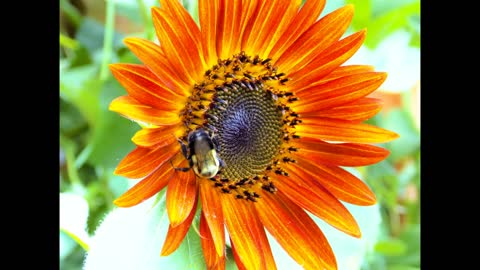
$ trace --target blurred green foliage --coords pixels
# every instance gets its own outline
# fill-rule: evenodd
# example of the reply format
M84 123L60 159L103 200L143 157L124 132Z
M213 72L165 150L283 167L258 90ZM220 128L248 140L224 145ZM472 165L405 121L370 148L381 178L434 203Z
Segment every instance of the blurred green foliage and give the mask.
M154 30L151 22L149 6L158 5L156 1L117 1L115 7L112 1L60 0L60 49L59 53L60 81L60 192L80 195L89 205L89 215L86 224L86 233L91 234L107 212L113 208L112 201L128 188L128 180L113 175L114 168L123 157L134 148L131 138L139 128L137 124L109 111L107 106L116 97L127 93L108 72L108 64L117 62L138 63L137 58L125 48L121 40L127 35L140 36L149 39L154 39ZM395 270L420 269L420 132L414 121L411 93L406 88L402 95L402 104L385 113L378 114L369 122L401 134L400 139L383 145L392 152L388 159L378 164L358 169L377 196L382 213L382 233L371 254L365 260L362 270L391 269ZM372 49L389 34L400 29L406 30L411 36L411 46L420 47L420 0L397 0L393 1L369 0L329 0L323 15L347 3L355 4L355 15L351 26L355 30L368 28L368 35L364 45ZM60 236L60 269L81 269L85 250L61 229ZM183 1L188 10L197 17L196 5L187 1ZM105 7L106 3L113 6L108 16ZM91 10L100 11L102 16L95 15ZM113 37L109 41L104 37Z

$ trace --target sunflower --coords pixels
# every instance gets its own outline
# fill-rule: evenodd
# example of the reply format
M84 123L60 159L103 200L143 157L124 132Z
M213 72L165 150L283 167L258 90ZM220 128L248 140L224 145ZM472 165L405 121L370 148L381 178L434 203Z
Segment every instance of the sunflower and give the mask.
M374 71L373 67L364 65L343 65L360 47L365 38L365 29L342 38L353 16L353 5L346 5L317 20L325 5L325 1L305 1L278 0L256 1L198 0L199 27L184 7L177 0L160 0L160 7L151 8L154 26L159 43L135 37L125 39L125 43L143 64L116 63L110 66L114 76L127 91L127 95L116 98L110 103L110 110L139 123L142 127L132 139L136 146L117 166L115 174L140 181L113 202L120 207L130 207L138 204L166 188L166 206L170 224L161 255L169 255L179 246L190 227L198 209L202 249L208 269L224 269L226 256L226 228L236 264L242 269L276 269L266 232L270 233L293 259L306 269L336 269L336 260L328 241L309 214L317 216L336 228L356 238L362 235L354 218L340 201L358 205L373 205L377 199L365 183L341 167L370 165L385 159L390 152L372 144L390 141L398 137L395 133L363 122L381 111L381 100L367 97L385 81L386 73Z

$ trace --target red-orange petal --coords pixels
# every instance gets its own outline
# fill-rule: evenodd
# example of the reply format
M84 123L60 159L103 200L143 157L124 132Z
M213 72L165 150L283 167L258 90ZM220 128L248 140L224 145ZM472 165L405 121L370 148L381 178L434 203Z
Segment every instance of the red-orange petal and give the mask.
M161 110L157 109L142 103L129 96L121 96L116 98L110 103L109 110L116 112L128 119L145 123L147 123L159 126L172 125L180 123L181 119L178 113L174 112L175 111Z
M299 99L297 102L292 105L297 113L311 112L331 108L352 102L366 96L376 90L386 79L386 73L378 72L369 72L367 73L354 74L346 77L342 77L322 84L318 84L295 93Z
M338 119L331 119L318 117L314 119L306 119L301 124L296 126L296 134L302 137L308 137L323 140L339 142L370 143L382 143L394 140L399 137L399 135L391 131L375 126L367 124Z
M243 264L248 269L266 269L264 254L262 250L263 245L261 241L262 236L258 226L250 226L251 219L254 219L255 211L253 208L252 203L245 200L240 200L229 194L221 194L220 198L222 203L222 207L224 215L226 227L230 235L231 240L234 244L239 258Z
M308 160L311 160L321 164L327 164L341 166L364 166L378 163L384 159L389 155L389 151L383 148L377 146L366 144L344 143L329 143L321 140L310 138L300 138L300 140L294 140L290 142L292 146L299 148L300 151L292 152L293 155L302 157Z
M160 83L158 77L149 70L149 69L142 65L132 64L111 64L110 67L112 73L127 91L129 95L139 102L161 110L170 111L172 112L181 110L181 104L186 102L186 97L180 96L164 86Z
M264 45L259 48L259 55L262 59L266 59L275 45L276 45L290 25L290 24L295 18L302 3L302 0L284 0L278 4L281 6L289 7L285 11L281 10L275 11L276 15L272 21L268 22L266 30L260 32L265 36L264 41ZM270 32L270 35L266 34L267 31ZM283 14L279 13L283 11Z
M271 270L275 270L277 268L271 249L267 236L264 229L263 225L256 214L252 214L249 219L249 226L253 227L258 233L258 244L261 246L260 249L263 253L265 259L266 269ZM230 241L235 260L239 269L247 269L243 263L240 259L236 250L234 241Z
M383 106L383 102L381 99L369 98L362 98L353 102L328 109L324 110L302 113L301 116L306 118L313 117L325 117L329 118L342 119L357 122L362 122L376 115L380 111Z
M372 205L376 203L376 199L375 195L366 184L355 176L344 169L337 166L326 165L317 163L312 160L296 157L295 159L297 162L293 164L289 164L288 167L295 167L295 171L303 171L308 174L338 199L351 204L366 206Z
M166 11L160 8L152 7L152 17L155 29L163 51L171 66L179 73L184 73L189 78L187 82L192 85L202 77L204 71L202 62L200 59L200 51L193 40L189 37L189 30L175 17L170 16Z
M156 128L144 128L136 132L134 136L133 135L132 140L137 146L146 147L162 147L177 142L176 132L183 129L180 125L173 125L171 126L163 126Z
M179 95L186 96L190 93L188 91L189 79L185 74L179 73L174 69L171 66L164 54L161 47L151 41L135 37L131 37L124 39L124 42L129 49L156 75L161 82L173 92Z
M290 176L286 177L279 175L274 176L278 180L274 182L275 186L291 199L294 203L318 217L343 232L355 237L360 237L361 233L357 223L346 207L317 181L311 175L304 172L296 167L289 166L285 169Z
M208 269L215 270L225 269L225 253L219 255L216 250L214 241L207 222L202 211L200 218L200 223L199 227L201 244L206 264Z
M222 256L223 253L224 255L225 243L224 220L223 215L222 206L217 188L213 186L212 182L204 179L199 179L200 191L200 198L203 212L209 228L218 256Z
M289 85L289 89L295 89L298 91L318 81L336 69L353 55L361 46L365 38L366 31L360 31L336 42L335 42L326 49L325 52L317 57L303 68L294 71L288 76L292 79Z
M114 172L117 175L121 175L125 177L130 178L136 179L145 177L152 172L157 168L162 165L169 160L176 154L180 151L180 145L177 143L169 144L169 145L153 148L148 148L138 147L125 156L122 160L118 165Z
M271 1L263 1L255 17L254 21L249 22L253 25L249 29L250 33L246 33L243 37L242 46L248 55L254 55L258 54L261 58L264 58L275 42L278 40L288 24L293 18L301 3L301 1L295 0L273 0ZM268 44L273 43L271 46Z
M190 14L181 3L180 1L160 0L160 5L171 17L176 19L178 25L183 26L182 28L186 30L186 34L188 34L188 40L193 42L196 48L199 53L199 58L200 62L196 64L201 64L204 70L207 66L206 67L204 59L202 56L202 51L201 34L198 26Z
M266 264L266 269L271 270L275 270L278 268L277 267L272 254L269 242L262 225L259 220L257 216L255 220L258 227L259 225L259 230L262 234L262 238L260 242L262 245L262 249L264 253ZM247 270L247 269L241 260L238 254L233 241L230 241L233 255L235 261L238 269L241 270Z
M216 46L217 50L217 54L220 59L225 59L231 57L234 53L238 53L240 46L239 37L241 37L241 27L240 23L242 16L242 1L219 0L218 18L217 16L218 23L217 34Z
M280 191L273 194L263 190L259 191L261 197L254 205L262 223L269 232L292 258L305 269L321 269L336 270L337 268L335 256L327 240L321 231L315 223L305 211L290 200Z
M189 213L182 223L178 224L174 227L171 223L169 226L166 238L163 245L160 255L165 256L169 255L177 249L180 245L184 239L192 223L194 217L195 217L197 201L197 197L194 198L194 204Z
M218 22L219 20L217 17L217 11L219 8L219 0L198 0L198 7L201 36L202 40L203 47L203 53L205 60L207 66L212 66L217 63L217 52L216 47Z
M148 199L157 193L165 187L172 176L174 170L170 163L165 163L151 174L139 182L118 198L114 202L114 204L120 207L128 207L136 205Z
M275 63L279 68L279 69L288 74L295 70L301 69L321 53L325 49L340 38L347 29L353 17L353 5L347 5L332 12L321 19L304 32L280 57Z
M186 172L175 171L174 175L168 184L166 195L166 206L171 226L174 227L183 223L196 204L197 198L197 185L196 176L192 169ZM188 163L185 159L185 162L180 163L180 167L184 167L188 166Z
M325 0L307 0L302 7L297 13L288 26L286 30L281 37L275 44L268 56L273 59L278 59L289 46L315 22L320 15L325 5Z
M373 72L374 71L374 67L370 65L346 65L338 67L337 68L327 75L316 82L311 84L311 86L320 85L325 83L329 81L335 80L343 77L347 77L356 74Z
M238 270L248 270L240 259L238 254L235 248L235 246L233 242L231 242L231 245L233 257L235 261L236 267L237 265Z
M248 33L250 33L253 26L252 20L258 15L258 11L260 7L262 1L252 0L242 0L242 12L241 10L242 17L240 23L240 30L241 36L238 37L238 38L241 48L239 49L245 51L246 49L247 48L243 47L242 41L246 35L247 37Z

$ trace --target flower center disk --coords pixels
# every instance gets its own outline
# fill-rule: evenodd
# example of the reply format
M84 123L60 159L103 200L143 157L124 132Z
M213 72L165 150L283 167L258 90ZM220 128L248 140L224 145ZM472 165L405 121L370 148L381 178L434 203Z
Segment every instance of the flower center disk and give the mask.
M222 87L222 91L217 91L216 95L219 105L213 106L207 113L208 122L219 140L219 155L225 163L225 168L223 169L222 176L230 179L240 179L252 177L263 172L268 165L272 162L272 158L276 156L280 147L282 134L281 113L277 108L272 96L265 91L260 83L251 82L247 79L243 79L226 86Z
M278 174L283 174L278 162L285 153L285 142L294 137L294 126L299 122L298 117L288 105L296 100L293 93L282 90L288 80L283 73L278 73L276 69L269 64L270 59L261 59L257 56L252 58L242 52L229 59L221 60L205 73L204 80L195 86L182 114L184 122L187 128L184 140L191 131L202 128L208 131L216 142L218 155L224 165L213 180L217 182L214 184L228 194L234 189L237 193L237 197L242 197L253 200L257 196L252 188L257 184L263 188L272 192L276 190L269 178L268 174L272 171Z

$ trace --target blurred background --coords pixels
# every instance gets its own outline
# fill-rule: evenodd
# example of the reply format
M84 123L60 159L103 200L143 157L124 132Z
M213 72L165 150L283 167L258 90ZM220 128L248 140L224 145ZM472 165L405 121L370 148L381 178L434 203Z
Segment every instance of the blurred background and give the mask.
M59 257L61 270L80 270L92 236L105 215L114 208L112 201L130 187L127 179L113 175L113 171L120 160L135 147L130 139L139 128L137 124L107 110L109 103L117 96L124 95L125 91L113 77L107 67L110 62L139 63L138 59L123 45L122 39L127 36L136 36L156 40L150 14L150 7L159 5L157 1L147 0L119 0L115 1L77 0L60 0L60 39L59 54L60 76L60 131L59 175L60 197ZM388 72L389 76L383 85L372 95L384 100L385 105L382 111L368 122L400 134L400 139L381 145L391 151L390 157L378 164L367 167L355 168L355 172L371 187L378 199L378 224L368 224L370 214L353 213L356 218L361 214L363 236L371 240L372 244L359 255L357 267L347 269L374 270L386 269L399 270L420 270L420 0L328 0L322 16L348 3L355 4L355 14L348 34L367 27L367 38L363 46L346 64L367 64L375 66L375 70ZM184 5L196 19L197 13L196 1L183 1ZM347 252L347 244L332 244L336 253Z

